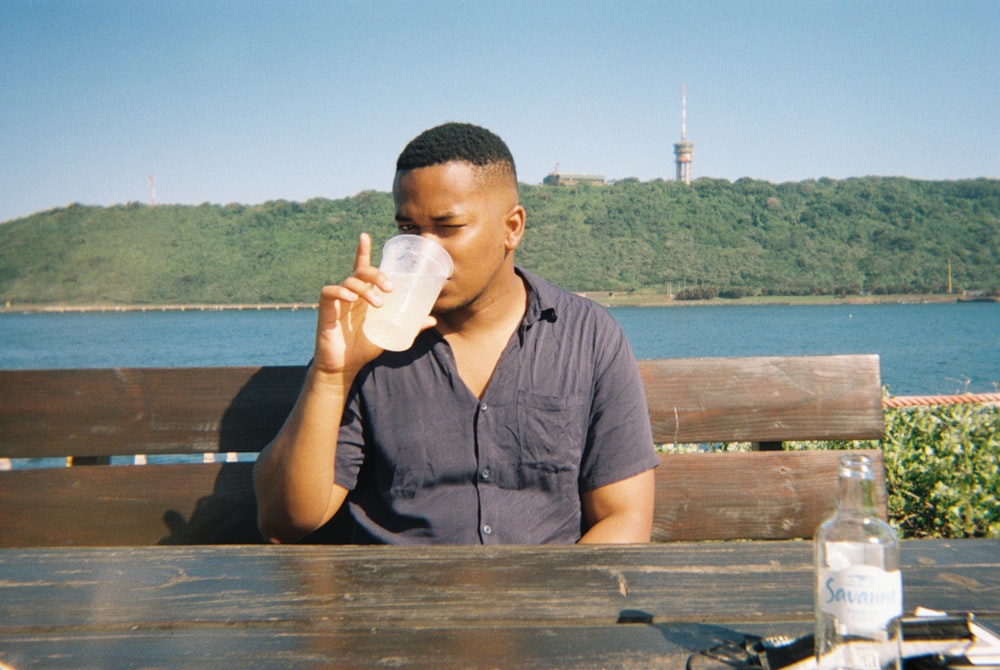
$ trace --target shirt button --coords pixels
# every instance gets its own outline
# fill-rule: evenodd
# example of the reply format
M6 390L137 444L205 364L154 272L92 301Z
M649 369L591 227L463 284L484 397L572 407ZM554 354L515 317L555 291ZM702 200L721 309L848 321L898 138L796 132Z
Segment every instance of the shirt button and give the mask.
M492 526L488 524L485 524L482 529L484 534L487 535L491 535L493 531Z
M482 412L486 412L488 408L488 404L486 402L482 402L479 407L480 411Z
M483 467L480 473L481 479L488 482L491 478L492 473L489 467Z

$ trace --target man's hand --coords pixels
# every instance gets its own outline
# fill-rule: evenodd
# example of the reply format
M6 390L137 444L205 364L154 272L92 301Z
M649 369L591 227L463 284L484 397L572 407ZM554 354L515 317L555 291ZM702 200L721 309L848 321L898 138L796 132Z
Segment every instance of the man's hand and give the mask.
M316 340L313 366L318 372L330 374L345 374L350 381L360 368L378 356L383 350L370 342L362 333L362 326L369 307L380 308L383 302L375 289L376 285L383 292L390 292L392 288L389 278L376 267L371 265L371 239L367 233L361 233L355 259L353 274L338 285L325 286L321 291L318 314ZM428 317L421 330L437 325L435 317Z
M314 358L296 404L281 430L272 442L261 451L254 465L253 478L258 504L258 523L265 537L275 542L294 541L321 526L335 514L347 496L347 490L335 484L335 447L341 419L349 390L358 371L383 351L364 336L362 327L368 308L379 308L382 303L374 288L389 292L391 288L388 278L371 264L371 238L362 233L357 249L353 274L338 285L324 287L321 292L318 314ZM428 317L425 328L436 324L434 317Z
M377 286L386 292L392 289L387 277L371 264L371 238L366 232L360 236L354 264L354 273L338 285L323 286L319 303L315 349L313 365L319 373L341 374L347 371L350 378L365 364L379 355L382 350L367 340L361 328L369 306L380 307L382 302L373 287Z
M368 307L382 304L372 286L391 291L385 276L370 264L371 239L367 234L362 234L359 241L353 274L341 284L322 288L318 314L314 359L296 404L281 430L271 443L261 451L254 465L253 478L258 504L258 522L264 536L274 542L294 541L319 527L333 516L346 498L347 491L335 483L335 447L341 418L349 389L355 376L362 366L379 355L382 350L368 341L361 329Z

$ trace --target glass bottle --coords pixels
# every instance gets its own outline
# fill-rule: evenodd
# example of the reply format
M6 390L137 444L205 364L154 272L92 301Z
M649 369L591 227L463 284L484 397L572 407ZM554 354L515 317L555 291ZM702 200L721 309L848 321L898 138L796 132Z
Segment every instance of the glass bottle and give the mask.
M902 612L902 582L899 564L899 539L893 528L879 517L876 504L875 475L870 457L853 452L845 452L840 458L837 508L833 515L821 524L815 535L815 570L816 576L815 609L816 624L815 637L817 668L821 670L900 670L900 619Z

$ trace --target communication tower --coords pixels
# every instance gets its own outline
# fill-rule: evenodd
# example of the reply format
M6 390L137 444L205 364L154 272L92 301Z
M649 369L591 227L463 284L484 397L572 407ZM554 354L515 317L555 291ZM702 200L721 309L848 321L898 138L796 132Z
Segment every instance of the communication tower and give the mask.
M682 181L686 184L690 184L691 178L691 166L694 150L694 144L687 141L686 130L686 84L684 84L682 91L682 134L681 141L673 145L674 149L676 166L676 180Z

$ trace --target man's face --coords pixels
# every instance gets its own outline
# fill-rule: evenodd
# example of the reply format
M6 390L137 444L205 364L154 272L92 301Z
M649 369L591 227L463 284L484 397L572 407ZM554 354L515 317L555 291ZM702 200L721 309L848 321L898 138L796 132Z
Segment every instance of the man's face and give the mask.
M482 178L480 169L470 163L454 161L448 163L399 172L395 176L393 192L398 230L405 234L417 234L434 239L448 251L454 262L454 272L445 285L433 310L437 314L447 313L490 298L490 292L502 270L513 265L511 253L518 244L523 228L523 209L518 205L516 188Z

